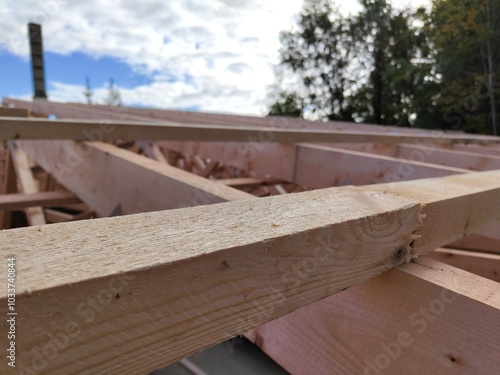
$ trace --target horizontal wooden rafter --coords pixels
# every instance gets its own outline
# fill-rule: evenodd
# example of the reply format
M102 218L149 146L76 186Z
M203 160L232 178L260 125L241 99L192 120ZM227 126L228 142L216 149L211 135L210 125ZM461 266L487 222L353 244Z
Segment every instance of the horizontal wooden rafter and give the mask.
M68 339L63 352L42 362L45 372L121 373L124 367L131 372L144 372L161 366L356 284L432 249L462 236L466 222L470 221L467 231L500 219L500 211L490 204L500 198L500 172L487 172L387 185L382 192L379 186L336 188L282 196L160 212L0 232L0 253L4 258L16 254L19 272L24 277L18 281L18 322L23 328L18 339L24 347L18 362L32 366L35 362L34 357L62 335ZM449 211L456 216L457 225L451 226L443 218ZM0 306L6 306L6 295L2 294Z
M474 251L467 251L455 249L441 248L427 254L426 257L436 260L478 275L495 281L500 283L500 255L496 254L485 253Z
M51 192L43 192L27 194L12 194L0 195L0 210L15 210L24 208L37 206L46 207L79 203L80 201L73 193L62 191L55 191Z
M294 143L305 142L317 143L332 142L355 142L410 143L431 140L438 144L469 143L487 144L500 142L499 137L438 133L432 135L395 133L340 131L313 129L270 129L265 127L218 125L206 125L170 123L106 120L77 120L63 119L53 120L37 118L31 118L27 119L0 117L0 139L59 140L68 140L98 141L119 139L126 140L136 140L140 139L155 140L175 140L190 141L194 140L211 141Z

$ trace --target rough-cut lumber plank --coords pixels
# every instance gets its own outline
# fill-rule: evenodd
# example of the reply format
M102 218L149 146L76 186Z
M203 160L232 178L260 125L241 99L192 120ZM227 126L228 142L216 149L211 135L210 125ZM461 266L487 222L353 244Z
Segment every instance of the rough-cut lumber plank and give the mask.
M375 197L369 192L348 188L322 191L152 213L53 225L45 227L0 232L0 254L4 259L13 252L17 257L17 273L24 276L17 281L17 325L22 326L17 339L24 349L17 354L20 366L37 364L37 352L43 357L39 369L49 373L102 373L143 372L156 368L341 290L404 262L414 229L418 226L420 204L403 198L387 195ZM68 324L79 330L56 356L44 359L45 348L54 344L52 337L63 335ZM1 291L0 306L6 306L5 292ZM298 270L302 271L307 283L294 273Z
M119 204L123 214L144 212L222 202L229 200L250 199L251 195L225 186L145 157L108 144L84 142L78 144L72 141L17 141L18 145L24 149L34 160L69 190L73 192L84 202L101 216L109 216Z
M314 188L322 188L348 184L359 185L433 177L440 177L452 174L469 172L468 170L437 165L354 151L310 144L287 145L204 142L160 142L164 147L186 154L195 154L237 167L245 170L254 172L258 175L270 175L277 178Z
M3 194L12 194L17 192L17 184L16 175L10 151L7 148L3 150L4 154L3 177L2 183L0 187L0 192ZM7 229L10 227L11 217L11 212L8 210L0 210L0 229Z
M420 179L430 177L441 177L453 174L469 172L463 169L441 166L415 161L404 160L380 155L376 155L349 150L338 149L322 146L301 144L297 146L294 176L293 181L300 184L318 188L349 184L364 185L376 183Z
M253 331L253 339L262 349L287 370L294 374L393 375L406 374L411 375L434 374L453 375L492 374L497 372L500 361L498 355L500 316L500 284L447 265L430 260L420 259L416 262L384 274L320 302L264 325Z
M368 188L383 194L388 193L406 197L423 203L422 215L426 215L425 224L422 230L418 232L419 237L415 239L414 245L416 249L414 255L421 255L440 247L441 239L448 238L453 234L462 233L457 239L467 236L485 227L484 223L493 224L500 220L500 211L497 204L500 200L500 193L497 186L500 182L500 171L489 171L448 176L440 179L428 179L373 185Z
M46 115L53 114L63 118L134 119L163 120L184 123L215 124L230 125L241 124L257 126L263 126L271 128L312 129L345 130L353 130L367 132L371 131L384 133L436 135L440 132L426 129L404 128L400 127L363 124L348 122L330 121L326 122L320 121L315 122L297 118L279 116L279 117L268 116L264 117L221 114L152 109L148 108L118 107L95 104L91 106L77 103L63 103L44 101L26 101L9 98L3 98L4 104L25 108Z
M28 110L24 108L15 108L0 106L0 116L3 117L28 117L29 115L29 110Z
M410 160L414 160L429 163L454 167L463 169L479 171L494 170L500 169L500 157L481 155L468 152L448 150L437 147L427 147L404 144L397 146L397 157Z
M399 143L403 142L410 143L428 140L440 144L451 144L459 142L486 144L500 142L500 137L459 134L441 134L431 135L413 134L409 135L373 132L336 131L330 130L308 129L269 129L264 127L244 126L183 124L166 122L128 121L109 120L105 122L93 120L79 120L63 119L53 120L34 118L27 119L0 117L0 139L18 139L41 140L55 139L60 140L98 141L119 139L126 140L148 139L146 140L221 141L246 142L251 141L262 143L272 142L283 143L314 142L319 143L330 142L353 143L366 142Z
M482 147L474 145L467 145L458 144L454 145L451 146L453 150L469 152L481 154L489 156L493 156L500 157L500 150L494 148L486 147Z
M18 338L25 348L19 356L19 363L37 366L46 372L119 373L125 368L131 372L141 372L158 367L332 294L406 261L410 255L423 253L436 244L442 245L462 235L462 227L451 231L442 215L453 206L463 209L457 219L460 224L466 216L472 221L471 229L499 219L500 211L481 202L499 201L500 195L500 172L485 172L417 182L414 189L428 188L417 200L372 190L375 186L361 188L351 187L331 189L215 205L98 220L0 232L0 254L5 257L17 250L18 273L25 275L18 281L18 323L24 326ZM56 356L42 357L61 335L66 343ZM390 186L392 191L402 195L410 189L410 182ZM474 179L483 181L482 188L470 184ZM467 211L472 203L479 207L477 212ZM427 242L418 241L418 236L426 234ZM0 305L6 306L4 293ZM492 319L498 316L486 311Z
M500 282L500 255L470 251L466 251L454 249L441 248L427 254L426 257L436 260L478 275L495 281Z
M291 145L249 144L206 142L160 142L167 147L180 152L197 154L226 163L234 163L237 167L254 172L259 175L269 174L278 178L314 188L321 188L347 184L362 185L392 181L411 180L428 177L436 177L462 173L469 173L469 170L438 165L346 150L308 144ZM500 234L497 224L496 231L484 236L487 242L498 248ZM455 247L475 248L475 238L461 240L460 244L452 244ZM482 240L475 249L486 250L491 250L491 245L484 247Z
M27 194L12 194L0 195L0 210L17 210L19 209L37 206L45 207L79 203L80 201L72 192L55 191L53 192L47 192Z
M74 217L74 215L73 215L56 210L52 209L44 209L45 216L48 223L59 223L71 221Z
M10 142L9 147L18 182L18 187L21 193L30 194L38 193L38 184L32 174L28 157L24 151ZM26 208L25 211L28 221L31 226L38 225L42 225L46 224L42 207L37 206Z

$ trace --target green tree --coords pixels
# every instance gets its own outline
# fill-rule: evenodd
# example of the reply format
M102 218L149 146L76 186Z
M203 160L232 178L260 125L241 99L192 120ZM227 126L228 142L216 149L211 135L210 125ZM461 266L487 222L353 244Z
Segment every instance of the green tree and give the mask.
M121 95L119 90L114 84L114 80L112 79L111 78L108 84L108 94L105 100L105 104L112 106L121 106L122 104Z
M432 66L428 36L423 29L412 26L413 22L425 20L425 9L418 9L415 13L408 10L395 11L386 0L361 0L363 9L353 22L356 33L356 49L359 53L360 58L364 59L364 65L366 74L365 83L355 94L356 102L353 106L357 109L357 117L366 122L381 124L408 126L414 125L421 121L422 109L428 108L432 98L430 94L433 90L433 82L431 78Z
M92 103L92 101L93 91L91 87L89 78L87 76L86 80L86 84L85 89L83 93L86 99L87 104L91 105Z
M304 95L295 94L301 101L305 112L312 112L321 118L333 120L360 121L405 126L416 125L422 117L420 110L429 108L432 98L432 85L435 81L430 78L432 70L428 35L419 28L412 26L412 22L424 19L425 11L421 9L414 13L395 11L386 0L359 0L363 8L359 15L344 18L331 4L330 0L306 0L298 21L297 31L281 33L281 65L297 76L302 83ZM282 108L289 94L285 92L271 108L271 114Z
M352 120L353 110L347 97L349 93L348 89L352 83L349 77L348 69L350 60L353 56L352 51L353 43L348 24L338 11L332 8L330 1L326 0L306 0L304 8L299 17L297 31L283 32L280 37L282 45L280 52L282 65L298 76L303 84L305 95L295 94L300 97L306 110L316 114L321 118L336 120ZM282 98L288 96L283 93Z
M303 117L304 105L302 100L296 93L284 91L284 92L279 93L279 96L275 103L272 104L269 111L269 115L274 116L282 116L299 117Z
M500 0L454 0L453 2L441 0L434 0L429 22L429 26L432 31L432 40L435 51L436 70L441 88L436 103L443 112L442 127L447 128L464 130L469 132L488 133L498 134L497 113L498 109L497 98L500 93L500 88L498 84L500 49Z

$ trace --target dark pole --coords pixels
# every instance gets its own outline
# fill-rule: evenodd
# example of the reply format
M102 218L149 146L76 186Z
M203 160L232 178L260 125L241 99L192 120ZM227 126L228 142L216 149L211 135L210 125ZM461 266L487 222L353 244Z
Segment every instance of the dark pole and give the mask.
M34 95L34 99L41 99L39 98L47 99L45 88L44 62L43 55L42 33L41 29L41 25L32 23L28 23L28 29L30 44L31 59L33 83Z

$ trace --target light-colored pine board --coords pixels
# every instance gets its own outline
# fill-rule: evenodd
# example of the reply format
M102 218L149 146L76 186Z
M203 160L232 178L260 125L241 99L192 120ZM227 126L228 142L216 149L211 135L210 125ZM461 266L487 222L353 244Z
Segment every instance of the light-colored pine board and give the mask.
M146 212L227 201L253 198L251 195L207 180L176 168L114 146L103 143L76 143L72 141L16 141L34 160L69 190L75 193L84 202L101 216L109 216L119 204L124 215L133 213Z
M436 260L475 274L495 281L500 283L500 255L473 251L468 251L444 248L441 248L429 253L425 257Z
M468 170L443 166L422 162L412 161L379 155L370 154L356 151L339 149L322 146L305 144L297 146L296 162L293 182L318 188L349 184L360 185L365 185L377 183L403 181L434 177L440 177L460 173L467 173Z
M449 150L437 147L425 147L405 144L397 145L397 156L404 159L420 161L435 164L476 171L496 170L500 169L500 156L487 156L470 152Z
M18 188L22 194L34 194L39 192L37 180L36 182L31 171L30 162L27 155L23 150L11 143L8 144L17 178ZM34 226L42 225L46 224L43 211L40 206L25 208L25 211L29 225Z
M65 222L72 221L74 217L74 215L73 215L56 210L52 209L43 209L46 219L47 223L61 223Z
M12 194L17 192L17 184L16 175L11 155L9 150L6 148L2 151L4 156L3 161L3 175L0 187L1 194ZM10 227L11 217L11 212L8 210L0 210L0 229L7 229Z
M46 207L79 203L80 201L72 192L55 191L53 192L46 192L26 194L12 194L0 195L0 210L16 210L35 206Z
M424 205L421 213L426 216L425 225L419 233L419 237L415 239L414 245L420 250L414 254L420 255L440 247L435 240L439 238L444 238L453 233L461 233L457 240L462 237L466 237L484 228L490 228L500 220L500 213L497 202L500 202L500 196L496 187L500 180L500 171L488 171L447 176L440 179L426 179L393 183L370 185L369 188L382 194L388 193L406 197L420 202ZM480 224L487 217L488 225ZM439 196L440 204L435 200ZM434 183L440 180L439 184Z
M51 345L51 337L73 321L80 333L68 338L70 342L56 357L48 359L43 371L50 373L122 373L124 367L130 372L143 373L182 358L195 351L211 345L373 276L404 261L414 228L418 225L419 204L405 199L388 195L374 199L371 194L353 189L314 192L176 210L52 225L44 227L0 232L0 254L5 257L15 251L17 258L17 273L24 275L17 282L18 325L23 327L17 339L24 347L18 354L18 364L32 364L37 352L43 353L44 345ZM308 275L308 283L297 285L292 267L317 261L319 255L323 259L316 273ZM281 270L290 270L290 279L282 278ZM1 295L0 306L6 306L5 295ZM103 301L93 308L92 298ZM380 220L389 224L381 227ZM374 252L373 242L378 244Z
M328 296L406 261L411 254L420 254L429 250L429 246L442 245L461 236L463 227L451 231L442 215L453 207L463 208L464 212L456 218L460 224L466 216L473 222L471 229L500 219L500 210L480 202L491 202L500 197L500 172L484 172L423 181L401 183L388 187L395 195L368 188L345 187L192 208L103 219L0 232L0 254L6 255L18 250L18 273L25 275L18 282L19 323L24 326L19 338L27 348L20 356L19 363L32 363L33 354L43 349L60 328L74 321L79 333L69 338L71 345L47 362L45 369L50 372L121 373L125 367L130 372L145 372L181 358L191 353ZM407 198L404 192L420 190L424 184L426 192ZM483 182L481 187L470 183L478 179ZM476 213L468 208L472 205L479 207ZM426 236L426 242L418 241L421 234ZM92 302L93 297L103 302Z
M452 149L454 150L468 152L476 153L485 155L489 156L493 156L500 157L500 150L499 150L495 148L480 146L475 145L471 145L455 144L457 145L452 145Z
M163 120L182 123L195 123L199 124L226 125L243 124L251 126L263 126L269 129L281 128L302 129L353 130L360 132L372 132L404 134L440 135L440 131L425 129L399 127L336 121L310 121L298 118L265 116L249 116L226 114L164 110L148 108L119 107L96 104L91 106L78 103L61 103L45 101L36 101L32 102L9 98L4 98L3 103L29 109L46 115L53 114L63 118L124 119L158 121ZM453 134L461 134L458 132L449 132Z
M498 354L500 317L500 284L439 262L420 259L416 262L391 271L322 301L262 326L252 332L252 339L269 355L287 370L295 374L392 375L406 374L411 375L434 374L453 375L492 374L496 372L500 363Z
M138 144L143 150L145 155L152 159L156 160L162 163L169 164L167 160L163 154L158 146L154 143L139 141Z
M0 106L0 117L28 117L29 115L29 110L28 110L24 108L20 108L8 107Z
M328 142L347 143L351 142L358 143L362 142L377 143L409 143L426 141L432 141L439 144L468 143L487 144L500 142L500 137L471 135L465 134L441 134L431 135L413 134L409 135L374 132L339 131L315 129L274 129L270 131L266 127L219 125L184 124L168 122L132 121L109 120L104 123L98 120L59 119L55 120L36 118L25 119L12 117L0 117L0 139L57 140L99 141L108 140L133 140L142 139L155 140L210 141L274 143L297 143L301 142L320 143Z

